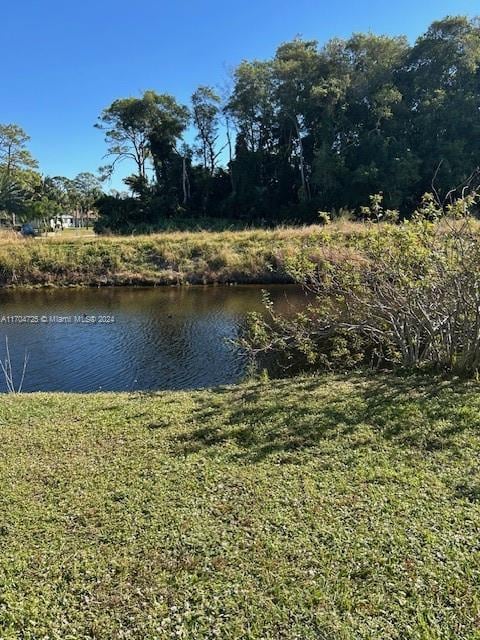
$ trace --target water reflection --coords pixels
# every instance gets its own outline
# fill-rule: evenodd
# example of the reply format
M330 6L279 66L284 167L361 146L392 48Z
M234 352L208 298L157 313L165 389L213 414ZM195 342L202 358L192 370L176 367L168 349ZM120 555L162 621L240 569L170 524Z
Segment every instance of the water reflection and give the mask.
M0 355L4 357L4 337L8 336L14 369L20 373L25 349L30 356L24 386L24 391L68 391L181 389L207 387L236 382L244 375L245 357L229 344L227 340L236 336L249 311L261 310L261 286L236 286L231 287L197 287L148 289L128 288L39 290L35 291L4 290L0 293ZM290 308L302 304L303 294L297 288L289 286L266 286L278 307ZM52 320L38 323L8 322L12 316L65 317L73 319L69 324ZM74 316L113 316L114 323L73 322ZM5 384L1 379L0 389L5 392Z

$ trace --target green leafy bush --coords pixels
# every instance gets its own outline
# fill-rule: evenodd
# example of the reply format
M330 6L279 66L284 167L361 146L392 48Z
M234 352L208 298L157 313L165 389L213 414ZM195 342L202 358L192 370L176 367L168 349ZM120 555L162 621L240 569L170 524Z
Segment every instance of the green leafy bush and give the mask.
M452 206L441 222L436 224L422 220L386 228L383 233L372 236L364 248L362 260L343 259L329 260L323 248L313 259L304 255L292 257L286 269L311 297L309 303L303 311L288 317L278 315L269 300L265 299L266 315L251 316L248 329L241 341L256 360L261 360L264 354L276 355L281 363L298 367L348 369L356 366L417 368L422 367L452 371L465 375L476 375L480 366L480 238L477 227L467 213L474 202L466 198Z

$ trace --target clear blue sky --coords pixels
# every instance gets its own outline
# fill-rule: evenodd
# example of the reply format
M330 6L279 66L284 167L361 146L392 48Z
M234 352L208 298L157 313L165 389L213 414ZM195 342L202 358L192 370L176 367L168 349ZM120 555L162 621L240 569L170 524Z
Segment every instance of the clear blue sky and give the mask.
M186 102L197 84L219 85L225 81L229 69L243 59L271 57L279 43L299 35L324 42L334 36L345 37L356 31L407 35L412 42L434 20L449 14L480 15L480 2L476 0L269 0L244 0L240 2L206 0L5 0L1 10L2 33L0 41L3 62L0 86L0 123L14 122L20 124L32 138L30 147L45 174L73 176L80 171L94 171L103 163L102 156L105 150L102 133L93 127L99 112L115 98L138 94L147 88L171 93ZM120 175L113 180L111 186L120 187Z

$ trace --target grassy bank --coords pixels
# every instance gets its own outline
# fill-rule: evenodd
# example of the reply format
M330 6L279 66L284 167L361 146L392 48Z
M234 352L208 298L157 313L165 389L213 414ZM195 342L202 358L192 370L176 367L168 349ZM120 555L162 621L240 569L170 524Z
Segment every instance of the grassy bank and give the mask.
M378 233L375 228L360 224L335 224L326 228L318 226L264 230L209 232L172 232L148 236L122 237L79 237L63 234L58 238L42 238L27 240L7 235L0 236L0 286L135 285L239 283L280 283L291 282L285 270L285 262L290 257L326 246L343 247L353 251L369 237Z
M38 394L3 398L1 406L0 638L61 639L161 638L340 639L369 638L478 639L480 631L480 467L479 384L408 379L352 376L348 378L304 378L191 393L76 395Z

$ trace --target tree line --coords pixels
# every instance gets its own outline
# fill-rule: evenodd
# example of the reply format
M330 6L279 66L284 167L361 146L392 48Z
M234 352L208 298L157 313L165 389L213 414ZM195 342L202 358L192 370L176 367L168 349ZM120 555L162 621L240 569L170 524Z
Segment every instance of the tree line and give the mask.
M412 46L406 38L370 34L354 34L348 40L334 39L319 47L318 42L298 38L279 46L272 60L244 61L234 69L231 90L222 97L213 87L201 86L193 93L190 106L180 104L173 96L148 90L139 98L119 99L103 111L97 126L104 130L111 162L104 170L108 175L122 159L130 158L137 170L124 181L131 191L130 198L106 197L101 203L102 223L113 228L158 224L162 218L179 215L188 217L209 216L252 221L315 221L320 211L358 210L374 194L382 193L383 205L405 216L414 209L425 192L434 192L439 199L465 184L476 170L480 155L480 22L466 17L449 17L433 23ZM196 128L195 144L187 144L184 138L190 124Z
M107 179L126 160L134 172L124 179L128 192L100 195L100 184L91 174L79 192L97 197L98 230L126 231L156 229L167 220L215 218L254 224L286 222L313 222L346 209L361 216L372 195L385 211L398 211L401 216L408 216L428 192L439 202L462 194L463 187L477 177L480 153L480 20L459 16L436 21L412 45L403 37L358 33L345 40L336 38L321 46L317 41L298 38L280 45L270 60L242 61L234 70L227 91L201 85L193 92L189 105L182 104L174 96L150 90L140 96L117 99L101 113L96 126L105 134L107 164L101 168L101 179ZM39 210L68 197L79 198L76 182L40 178L25 148L25 133L10 124L17 155L10 159L4 129L0 133L0 211L8 200L11 210L27 188L30 205Z

